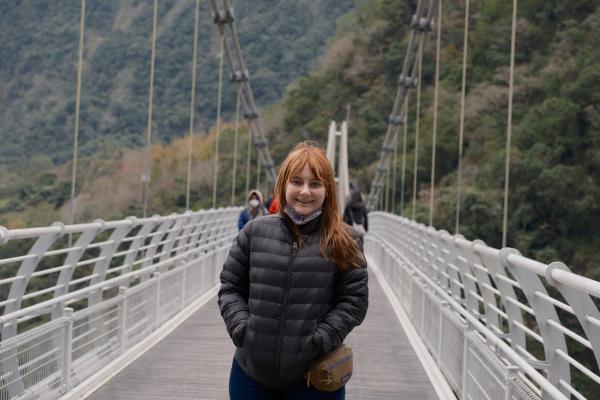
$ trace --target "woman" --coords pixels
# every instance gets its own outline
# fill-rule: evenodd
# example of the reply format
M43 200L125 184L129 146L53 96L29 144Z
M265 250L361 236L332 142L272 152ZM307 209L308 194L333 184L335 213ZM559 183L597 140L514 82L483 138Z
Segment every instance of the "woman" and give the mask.
M239 216L238 221L238 230L240 230L251 220L257 217L262 216L267 214L268 212L262 205L262 195L260 191L256 190L250 190L247 197L247 202L248 206L242 210Z
M367 270L366 263L358 237L341 219L337 205L333 171L322 150L308 143L301 143L292 150L283 163L278 176L275 190L280 206L279 214L258 218L249 222L237 237L223 266L218 303L228 331L236 347L230 378L229 389L231 399L345 399L345 387L331 393L320 392L306 385L303 375L308 369L311 360L332 350L342 343L351 330L362 322L366 314L368 303Z

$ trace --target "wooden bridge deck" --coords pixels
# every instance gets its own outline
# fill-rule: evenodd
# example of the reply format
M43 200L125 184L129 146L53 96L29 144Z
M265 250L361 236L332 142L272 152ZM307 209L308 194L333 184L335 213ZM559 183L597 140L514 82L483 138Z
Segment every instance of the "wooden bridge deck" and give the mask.
M215 297L177 328L168 336L118 374L89 398L95 400L166 399L222 400L228 398L228 377L234 350L219 314ZM354 374L347 387L347 400L387 399L438 399L437 395L404 332L375 275L370 273L370 305L365 322L351 333L346 342L353 347L355 354Z

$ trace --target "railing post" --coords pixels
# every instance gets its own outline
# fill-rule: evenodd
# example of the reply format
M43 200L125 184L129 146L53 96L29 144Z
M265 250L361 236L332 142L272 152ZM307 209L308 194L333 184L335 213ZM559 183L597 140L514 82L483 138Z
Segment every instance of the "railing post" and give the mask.
M118 320L119 328L118 342L119 344L119 351L122 355L125 349L126 336L127 308L127 287L120 285L118 295L120 296L119 309L119 322Z
M504 400L511 400L512 398L513 391L513 387L511 382L512 378L516 377L521 369L517 366L510 365L506 367L506 371L505 380L506 390Z
M439 330L437 354L437 362L439 366L442 359L442 353L443 341L444 331L443 326L444 310L449 308L449 303L446 301L442 300L440 303L439 322Z
M463 325L463 352L462 369L461 398L466 399L468 398L466 391L467 382L468 354L468 345L469 345L468 341L469 333L473 329L470 323L467 320Z
M66 319L65 333L64 337L63 348L63 352L62 375L64 385L68 390L71 385L71 373L72 351L73 325L73 316L74 310L68 307L64 309L63 314Z
M160 272L155 272L153 277L156 281L155 288L154 319L153 330L156 330L160 325L160 302L161 276Z
M422 295L422 301L420 327L420 332L423 336L424 332L424 322L426 313L425 310L426 305L426 301L428 285L424 282L422 285L422 292L421 297Z
M184 263L186 262L182 262L181 287L181 295L180 310L184 310L186 303L186 284L187 272L188 266Z

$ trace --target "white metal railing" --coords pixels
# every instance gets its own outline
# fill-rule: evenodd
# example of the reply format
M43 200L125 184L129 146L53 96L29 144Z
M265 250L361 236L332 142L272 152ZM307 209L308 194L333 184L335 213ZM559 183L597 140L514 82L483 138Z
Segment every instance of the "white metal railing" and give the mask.
M10 230L0 227L0 246L9 256L0 259L0 326L2 338L0 345L0 399L55 399L99 371L117 357L153 333L217 284L219 271L232 241L237 233L236 222L241 208L228 208L141 219L131 217L125 220L106 222L99 220L92 223L67 226L58 223L44 228ZM68 234L74 244L68 245Z
M365 251L377 264L454 392L462 399L586 399L600 392L598 368L600 361L600 315L596 305L600 296L600 283L573 273L562 263L544 264L521 256L518 251L508 248L497 250L478 240L473 241L391 214L376 212L370 214L370 230L365 239Z

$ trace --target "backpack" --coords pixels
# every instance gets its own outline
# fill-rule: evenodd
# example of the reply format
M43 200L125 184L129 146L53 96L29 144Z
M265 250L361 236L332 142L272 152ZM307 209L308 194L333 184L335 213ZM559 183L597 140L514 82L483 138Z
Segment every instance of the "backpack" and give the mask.
M363 225L363 219L362 214L359 210L356 214L351 208L350 212L351 218L353 222L352 225L353 227L361 237L365 235L366 231Z

